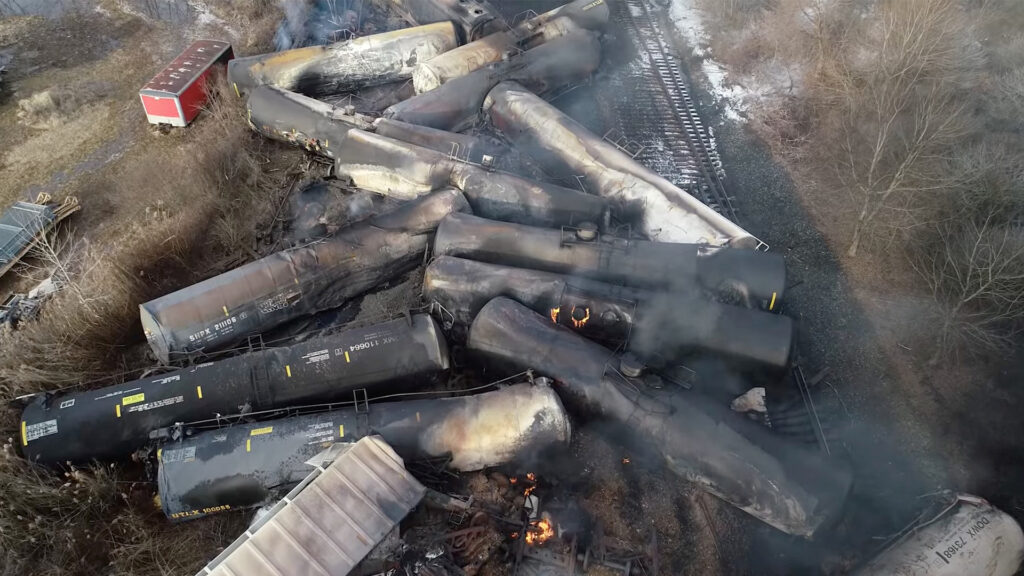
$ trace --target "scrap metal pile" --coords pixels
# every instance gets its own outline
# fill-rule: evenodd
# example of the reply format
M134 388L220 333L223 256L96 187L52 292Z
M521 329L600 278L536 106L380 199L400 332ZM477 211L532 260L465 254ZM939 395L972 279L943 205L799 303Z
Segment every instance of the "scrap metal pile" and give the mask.
M488 562L501 562L522 574L579 573L595 565L624 575L658 573L657 536L642 550L622 550L605 537L583 537L557 498L537 498L546 485L556 495L557 477L539 478L526 472L565 451L575 427L595 422L610 426L624 445L654 450L664 469L782 532L810 539L837 521L852 486L844 464L730 409L730 402L754 385L781 381L793 357L794 322L778 312L785 298L786 264L752 235L592 132L547 101L595 72L601 64L601 34L610 16L605 0L580 0L510 25L488 3L474 0L393 0L393 9L420 25L342 42L232 60L227 73L255 131L326 158L349 191L338 199L347 224L338 227L309 225L304 242L139 306L142 326L154 354L167 368L155 375L97 390L44 394L31 399L21 418L21 450L28 459L49 465L137 457L154 466L162 509L174 521L273 504L297 487L202 573L307 573L273 567L274 557L317 566L317 574L478 574ZM264 335L287 324L337 309L424 266L421 301L406 303L412 312L369 325L334 327L271 343ZM333 97L384 84L410 96L381 110ZM460 472L485 484L468 500L437 492ZM423 499L416 515L433 517L443 529L395 531L399 521ZM541 174L579 175L587 191L551 183ZM988 521L986 530L1020 540L1016 523ZM342 456L319 457L324 448L359 441ZM361 541L359 547L338 544L341 533Z

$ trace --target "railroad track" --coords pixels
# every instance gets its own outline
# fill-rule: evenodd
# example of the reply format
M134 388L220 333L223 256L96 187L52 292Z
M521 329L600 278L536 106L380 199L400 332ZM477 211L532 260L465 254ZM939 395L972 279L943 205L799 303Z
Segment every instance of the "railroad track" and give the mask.
M635 97L627 104L639 108L645 122L651 124L664 135L663 147L647 147L636 157L646 165L673 172L667 177L678 185L680 175L690 175L690 190L701 200L731 220L738 223L737 212L722 182L724 175L720 158L713 144L711 135L701 119L690 91L687 78L680 68L679 61L671 52L660 22L646 0L610 0L613 18L628 30L640 53L642 83L634 87ZM624 133L632 133L634 126L621 126ZM670 162L661 156L667 153L670 157Z

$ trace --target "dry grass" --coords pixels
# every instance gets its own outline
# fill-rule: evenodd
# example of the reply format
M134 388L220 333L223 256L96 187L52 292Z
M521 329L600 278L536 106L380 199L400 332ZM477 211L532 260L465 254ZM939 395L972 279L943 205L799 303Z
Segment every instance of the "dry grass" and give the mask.
M714 57L726 65L733 80L752 88L758 96L750 112L752 124L791 172L806 206L837 251L845 248L847 269L861 284L877 289L936 293L939 306L961 313L960 299L927 284L909 263L935 259L947 263L955 261L963 239L954 237L947 220L971 220L981 203L960 201L986 174L1009 169L1008 159L1021 158L1024 100L1019 94L1024 82L1024 34L1024 3L1013 0L854 0L835 2L816 0L732 0L725 2L702 1ZM971 318L1005 317L1002 309L975 301ZM957 342L964 348L987 348L976 339ZM1023 192L1020 178L1010 188L1017 197ZM1012 328L998 338L1015 336Z
M138 352L145 349L138 319L138 304L193 282L225 258L249 254L259 230L269 228L285 171L269 174L264 142L248 130L240 101L221 84L209 109L186 134L147 149L116 177L103 182L101 193L115 205L134 207L134 213L88 231L66 257L73 286L49 300L38 320L0 339L0 392L5 398L64 387L139 366ZM57 473L32 466L16 456L9 442L0 463L0 550L6 574L181 574L196 569L238 532L238 516L172 528L150 502L153 486L128 480L138 477L138 471L102 468ZM16 414L8 409L0 420L4 439L16 437Z

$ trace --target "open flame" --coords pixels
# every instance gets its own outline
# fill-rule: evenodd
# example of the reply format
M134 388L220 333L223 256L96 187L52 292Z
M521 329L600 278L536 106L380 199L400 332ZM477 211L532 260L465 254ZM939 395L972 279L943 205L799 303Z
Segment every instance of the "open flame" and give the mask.
M524 492L524 496L528 496L537 488L536 483L537 479L535 473L529 472L531 473L527 473L526 478L532 485L525 488Z
M526 532L525 539L528 545L533 545L542 544L554 536L555 532L550 520L545 518L532 523Z
M550 317L553 323L558 323L558 316L560 312L560 307L554 307L556 308L551 308L550 313Z
M590 318L590 312L589 307L582 307L583 312L584 316L580 319L577 320L576 313L577 308L574 304L571 315L574 328L580 328L584 327Z

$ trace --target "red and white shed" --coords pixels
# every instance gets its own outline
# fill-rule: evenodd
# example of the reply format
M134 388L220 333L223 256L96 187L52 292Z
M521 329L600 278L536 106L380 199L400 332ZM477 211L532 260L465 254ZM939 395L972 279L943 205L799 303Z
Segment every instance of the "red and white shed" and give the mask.
M185 126L197 116L206 98L205 85L211 73L216 69L223 69L233 56L231 43L215 40L198 40L192 44L151 80L140 91L140 97L149 122L153 124L168 124L181 127Z

